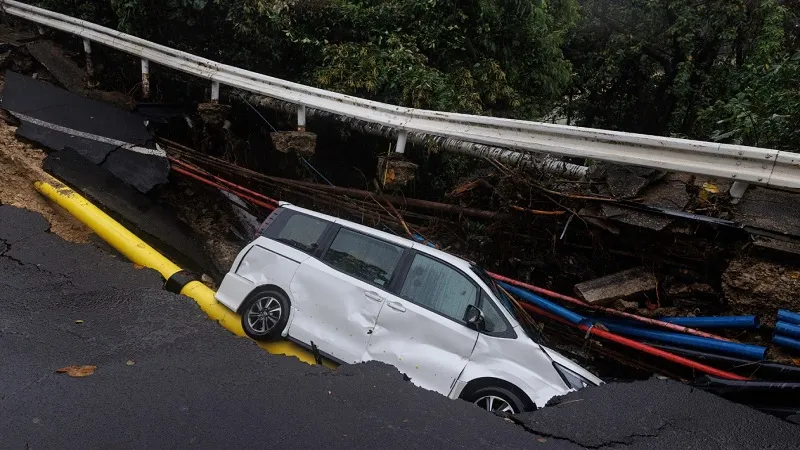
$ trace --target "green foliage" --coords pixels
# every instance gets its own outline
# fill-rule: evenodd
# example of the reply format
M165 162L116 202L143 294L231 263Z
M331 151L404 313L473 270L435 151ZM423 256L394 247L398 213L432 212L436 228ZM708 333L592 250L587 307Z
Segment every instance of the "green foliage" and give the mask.
M773 0L586 0L583 21L570 37L566 52L576 69L569 101L565 107L567 115L579 124L591 126L649 133L709 137L695 126L700 111L738 95L741 91L744 71L785 58L785 33L786 9Z
M797 81L800 77L800 53L772 64L756 65L749 65L739 75L738 88L731 98L718 101L699 113L698 127L703 136L709 136L712 140L746 145L797 151L797 143L800 136L800 96L797 89Z

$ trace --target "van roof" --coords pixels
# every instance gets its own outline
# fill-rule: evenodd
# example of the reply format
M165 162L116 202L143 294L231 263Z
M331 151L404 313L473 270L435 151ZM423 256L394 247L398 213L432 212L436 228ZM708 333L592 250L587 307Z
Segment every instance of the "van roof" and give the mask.
M385 232L376 229L339 218L296 206L290 203L280 201L279 206L288 209L293 210L338 224L395 244L413 248L421 253L425 253L449 263L463 270L470 270L471 263L461 258L418 242L399 236Z

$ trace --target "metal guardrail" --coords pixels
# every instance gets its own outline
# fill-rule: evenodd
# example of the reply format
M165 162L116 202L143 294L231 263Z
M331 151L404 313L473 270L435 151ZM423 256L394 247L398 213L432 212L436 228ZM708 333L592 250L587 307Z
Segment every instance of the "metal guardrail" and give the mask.
M515 150L577 157L678 172L684 172L777 187L800 188L800 154L768 149L653 136L516 120L416 109L391 105L345 95L282 80L199 57L82 20L11 0L0 0L4 13L78 36L165 66L212 81L212 96L218 95L220 84L339 115L399 129L404 143L406 132L425 134Z

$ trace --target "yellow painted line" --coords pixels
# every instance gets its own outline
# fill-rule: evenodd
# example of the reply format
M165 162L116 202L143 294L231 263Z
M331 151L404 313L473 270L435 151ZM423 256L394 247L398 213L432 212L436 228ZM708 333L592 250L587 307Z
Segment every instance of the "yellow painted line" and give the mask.
M156 270L167 280L182 269L157 251L79 194L54 178L50 177L48 181L39 181L34 183L37 190L42 194L59 205L91 229L106 242L136 264ZM237 336L246 336L242 328L240 316L215 300L214 291L198 281L192 281L182 288L181 294L193 299L207 315L212 320L216 321ZM315 364L314 356L304 348L289 341L257 342L260 347L271 353L293 356L309 364ZM335 364L327 360L323 360L324 365L333 368Z

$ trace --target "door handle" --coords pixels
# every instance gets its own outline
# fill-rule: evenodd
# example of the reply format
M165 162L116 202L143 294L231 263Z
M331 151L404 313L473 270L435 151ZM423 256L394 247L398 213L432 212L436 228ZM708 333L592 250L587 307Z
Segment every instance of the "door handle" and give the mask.
M404 312L407 310L406 309L401 303L397 302L391 302L391 301L386 303L389 307L396 310L400 312Z
M378 293L370 291L365 291L364 293L365 297L366 297L372 300L380 302L384 300Z

